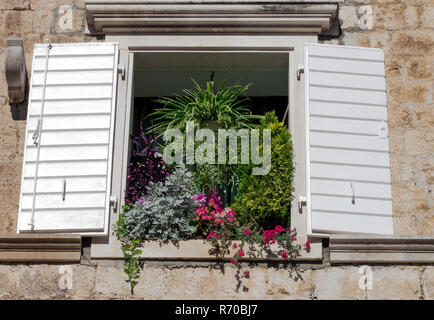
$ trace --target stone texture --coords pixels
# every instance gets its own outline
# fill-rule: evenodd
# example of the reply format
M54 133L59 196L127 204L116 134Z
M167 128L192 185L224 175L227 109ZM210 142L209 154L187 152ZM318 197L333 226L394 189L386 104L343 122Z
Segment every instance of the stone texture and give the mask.
M379 300L377 299L388 300L415 299L419 299L422 297L420 277L420 268L414 267L373 267L373 285L371 290L367 290L368 299Z
M366 291L359 289L359 280L361 276L358 272L358 267L342 267L340 268L327 268L315 271L313 278L314 289L313 294L315 299L366 299Z
M299 272L290 274L288 270L259 266L251 269L251 277L243 280L237 291L236 269L231 265L225 265L224 269L204 266L145 265L133 295L125 281L126 277L120 264L114 265L54 265L0 265L0 299L155 299L269 299L415 299L433 299L434 266L420 267L401 266L397 267L377 266L372 267L373 282L372 289L359 289L359 282L361 275L358 267L343 266L323 267L315 269L307 269L299 268ZM72 286L64 288L59 284L66 268L72 272Z
M434 300L434 266L428 266L424 268L424 269L421 273L421 279L424 297L427 300Z

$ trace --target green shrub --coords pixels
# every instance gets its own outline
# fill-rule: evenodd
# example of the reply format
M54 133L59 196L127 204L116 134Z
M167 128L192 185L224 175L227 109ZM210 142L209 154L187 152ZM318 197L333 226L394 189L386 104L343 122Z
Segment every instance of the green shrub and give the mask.
M265 118L261 120L260 129L271 129L272 134L271 143L271 171L266 175L251 175L249 170L242 178L238 190L238 194L235 198L235 202L232 207L239 217L239 220L245 224L253 222L256 227L261 227L265 229L272 228L276 225L290 226L290 209L292 197L293 185L293 173L294 169L293 160L293 151L290 132L281 121L280 123L274 112L265 113Z
M188 224L193 218L197 204L192 199L196 192L191 173L184 168L177 168L172 174L167 177L165 182L149 183L146 198L132 205L129 210L124 213L124 235L127 239L142 240L159 240L163 242L171 240L180 240L190 238L196 229Z

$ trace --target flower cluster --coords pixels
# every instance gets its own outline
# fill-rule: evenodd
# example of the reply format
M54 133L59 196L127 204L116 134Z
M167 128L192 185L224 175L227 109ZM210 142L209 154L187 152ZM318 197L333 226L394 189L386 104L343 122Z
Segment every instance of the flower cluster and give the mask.
M213 190L210 194L206 195L202 193L197 195L192 198L198 206L195 211L195 216L192 224L196 226L198 233L204 235L207 239L214 238L220 239L218 235L219 231L223 226L236 223L236 214L230 207L224 208L220 196L217 195L217 191Z
M280 234L280 233L284 232L288 233L290 229L286 229L279 225L278 225L273 229L264 231L264 243L267 244L272 243L273 245L276 241L276 235Z

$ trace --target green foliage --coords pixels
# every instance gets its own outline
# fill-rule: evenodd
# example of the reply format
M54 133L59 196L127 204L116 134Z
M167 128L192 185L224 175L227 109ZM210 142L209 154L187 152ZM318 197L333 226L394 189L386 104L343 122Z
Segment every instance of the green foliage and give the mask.
M193 80L195 86L195 90L184 89L185 96L178 95L174 98L164 97L155 101L165 106L159 109L149 116L155 121L154 130L158 135L162 135L166 129L178 129L184 132L187 121L194 121L198 124L200 128L207 127L210 122L218 122L215 124L221 128L232 128L251 127L251 119L258 118L251 115L250 111L246 106L248 99L244 94L250 85L243 86L237 83L231 86L215 88L215 83L211 81L206 83L206 88L202 88Z
M188 224L193 218L196 205L192 198L196 192L192 174L184 168L176 168L174 172L166 178L165 182L150 183L148 187L148 196L130 207L132 208L124 214L124 226L125 224L124 236L128 239L141 240L158 240L163 242L171 240L183 240L191 237L195 229Z
M257 228L267 229L275 225L290 225L290 209L292 197L293 185L293 173L294 169L293 158L293 151L290 133L283 123L279 122L277 117L274 112L267 112L263 120L261 120L260 129L270 129L272 134L271 151L271 171L266 175L258 175L244 174L238 188L238 194L232 207L239 216L239 220L245 224L254 221Z
M131 205L123 206L119 219L116 224L115 228L115 232L118 238L121 242L121 248L124 258L124 272L129 277L127 281L130 285L132 295L134 292L134 287L137 285L140 274L141 266L139 259L139 257L142 252L139 248L142 246L139 240L128 239L126 236L125 216L125 212L131 209Z

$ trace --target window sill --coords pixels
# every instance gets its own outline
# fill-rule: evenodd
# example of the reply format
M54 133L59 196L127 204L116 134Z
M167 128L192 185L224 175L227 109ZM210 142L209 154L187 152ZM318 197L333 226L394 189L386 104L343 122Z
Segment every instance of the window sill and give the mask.
M81 235L75 235L43 234L21 234L17 235L11 234L0 235L0 262L35 263L61 263L66 263L80 262L81 252Z
M183 260L196 261L208 261L222 259L208 252L213 248L210 244L203 240L190 240L186 241L181 241L176 245L172 243L164 244L160 245L159 241L147 241L142 249L142 255L139 257L143 260L181 261ZM123 259L120 241L113 237L108 238L110 239L92 238L91 259L102 260L119 259ZM310 244L311 248L309 252L304 249L301 252L301 256L293 260L296 261L322 261L322 244L321 240L312 240ZM244 258L245 261L261 260L274 261L278 261L283 259L272 257L267 257L264 251L261 257L255 258ZM298 242L303 245L306 240L299 236ZM224 259L228 260L232 257L232 253L228 253Z
M391 236L371 235L349 235L344 234L340 235L330 235L330 261L332 264L349 263L390 263L419 264L434 263L434 236L403 236L395 235Z

